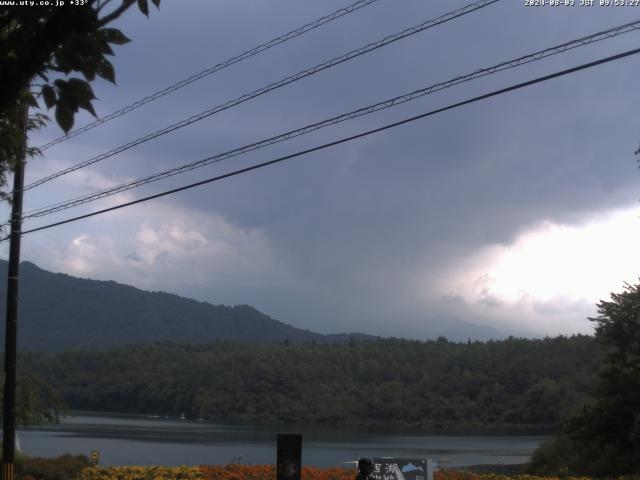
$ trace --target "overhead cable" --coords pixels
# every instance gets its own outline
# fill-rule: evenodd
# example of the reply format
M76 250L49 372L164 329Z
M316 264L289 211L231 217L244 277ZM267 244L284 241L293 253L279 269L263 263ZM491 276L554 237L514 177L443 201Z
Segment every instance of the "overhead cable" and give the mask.
M136 146L192 124L264 94L299 80L348 61L402 39L486 7L501 0L480 0L456 10L424 22L395 34L390 35L310 68L306 69L256 90L214 107L157 131L151 133L104 153L54 173L24 186L25 191L64 175L106 159Z
M554 73L523 82L485 94L408 118L373 129L369 130L301 151L210 178L128 202L93 212L23 231L22 235L51 228L99 215L158 198L187 190L210 183L245 173L331 147L361 138L409 123L440 113L523 88L623 58L640 53L640 48L628 51ZM8 240L9 236L5 236L0 241Z
M71 132L38 147L42 151L122 116L142 106L165 96L197 81L261 53L339 18L349 14L378 1L379 0L359 0L349 6L339 9L330 14L317 19L285 34L272 39L240 54L205 69L200 72L147 96Z
M328 126L336 124L408 102L447 88L485 76L540 60L575 48L611 38L640 29L640 19L633 22L605 30L558 45L510 60L441 82L429 86L403 95L398 96L312 124L228 151L177 167L173 168L96 192L60 202L26 212L23 216L24 219L40 217L51 214L139 187L150 183L212 164L303 135Z

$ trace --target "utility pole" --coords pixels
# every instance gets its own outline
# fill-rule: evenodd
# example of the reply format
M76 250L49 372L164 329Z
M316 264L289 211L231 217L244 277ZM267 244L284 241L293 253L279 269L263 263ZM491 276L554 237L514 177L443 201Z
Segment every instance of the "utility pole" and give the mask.
M13 189L8 274L6 309L4 379L2 448L2 480L14 480L15 444L16 420L15 412L16 392L16 367L18 300L20 253L24 176L26 157L28 113L28 106L25 106L23 121L24 140L21 152L14 169L14 182Z

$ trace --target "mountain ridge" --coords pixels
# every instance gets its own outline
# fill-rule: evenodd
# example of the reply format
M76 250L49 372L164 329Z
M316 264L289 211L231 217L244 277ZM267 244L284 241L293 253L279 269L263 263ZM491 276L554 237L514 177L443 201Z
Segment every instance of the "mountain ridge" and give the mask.
M273 318L246 304L231 306L214 304L160 291L149 291L110 280L96 280L75 277L67 274L47 271L25 260L21 265L21 274L18 341L19 348L30 350L57 351L69 348L99 348L137 344L151 344L165 341L200 344L221 340L260 343L288 342L345 343L352 341L371 341L379 337L363 333L343 333L323 334L296 327ZM442 336L458 341L495 339L507 336L493 328L452 320L443 322L427 322L432 333L425 338ZM0 311L5 311L7 262L0 259ZM0 328L0 342L4 337L4 328Z
M358 333L341 333L325 335L292 326L271 317L246 304L231 306L212 304L161 291L148 291L113 281L83 279L66 274L49 272L30 262L21 262L20 315L18 342L21 349L55 351L70 348L87 348L108 347L132 344L150 344L167 340L188 343L205 343L217 340L268 343L287 341L292 342L344 343L353 338L360 340L371 340L377 337ZM9 263L0 259L0 275L4 276L0 284L0 308L6 309L6 273ZM0 338L4 338L4 329L0 330Z

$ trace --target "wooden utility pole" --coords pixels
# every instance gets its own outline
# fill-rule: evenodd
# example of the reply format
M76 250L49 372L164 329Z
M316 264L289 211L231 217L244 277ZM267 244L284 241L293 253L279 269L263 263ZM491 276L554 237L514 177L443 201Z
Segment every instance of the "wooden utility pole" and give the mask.
M2 448L2 480L14 480L15 445L16 419L15 411L16 395L16 369L17 335L18 301L20 254L24 173L26 158L28 107L25 107L25 112L23 120L24 141L21 152L14 169L14 178L11 221L6 308L4 382Z

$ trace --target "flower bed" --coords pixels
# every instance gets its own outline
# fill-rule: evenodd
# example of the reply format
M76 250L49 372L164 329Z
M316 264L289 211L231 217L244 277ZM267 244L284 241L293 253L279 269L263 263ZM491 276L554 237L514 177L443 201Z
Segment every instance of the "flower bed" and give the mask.
M80 480L203 480L206 478L199 467L170 467L152 466L148 467L132 466L124 466L120 467L92 467L84 469L81 473Z
M224 466L176 467L161 467L157 466L147 467L130 466L126 467L94 467L83 469L79 480L274 480L276 475L275 467L271 465L260 465L254 466L233 464ZM341 468L322 469L315 467L304 467L302 471L302 480L353 480L355 476L354 471Z
M274 465L231 465L222 466L178 467L134 467L110 467L104 468L94 467L83 469L79 480L275 480L276 474ZM434 480L591 480L585 477L539 477L528 475L512 475L480 474L450 470L434 472ZM302 471L302 480L354 480L356 474L353 469L335 468L322 469L315 467L304 467ZM631 476L627 478L618 480L631 480Z

